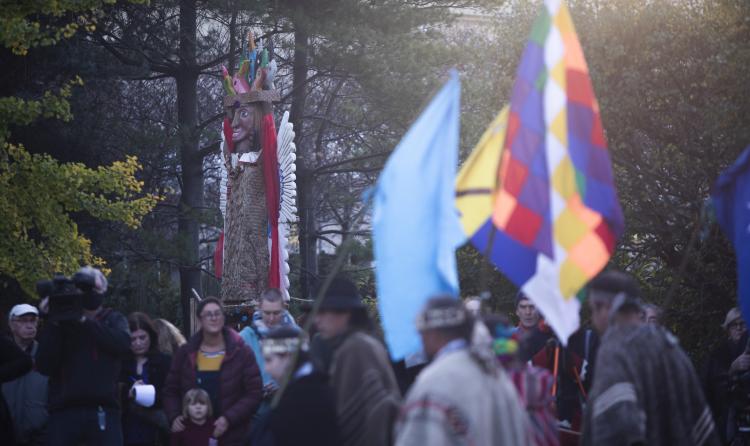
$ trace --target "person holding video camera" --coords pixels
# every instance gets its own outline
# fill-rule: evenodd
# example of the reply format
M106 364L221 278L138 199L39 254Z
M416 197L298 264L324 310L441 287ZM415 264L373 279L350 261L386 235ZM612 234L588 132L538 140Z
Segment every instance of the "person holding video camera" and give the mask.
M107 280L99 270L91 267L83 267L71 279L58 274L52 280L37 283L37 291L43 299L40 309L47 314L47 322L40 336L37 357L37 367L40 372L49 376L49 403L48 446L80 445L104 445L121 446L123 441L117 387L122 360L129 355L131 342L127 319L120 313L103 307L103 300L107 287Z

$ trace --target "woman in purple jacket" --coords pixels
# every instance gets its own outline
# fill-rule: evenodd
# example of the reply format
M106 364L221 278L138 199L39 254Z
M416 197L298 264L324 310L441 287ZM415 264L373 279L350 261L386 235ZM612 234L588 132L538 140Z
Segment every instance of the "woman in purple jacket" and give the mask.
M224 325L225 320L222 304L218 299L210 297L200 301L195 312L200 319L201 329L184 345L175 354L163 393L165 410L173 432L178 432L184 429L181 403L184 395L188 390L196 387L204 389L210 395L215 420L214 425L214 437L219 439L220 446L232 446L245 444L249 434L251 420L261 401L262 393L262 382L253 352L244 343L236 332Z

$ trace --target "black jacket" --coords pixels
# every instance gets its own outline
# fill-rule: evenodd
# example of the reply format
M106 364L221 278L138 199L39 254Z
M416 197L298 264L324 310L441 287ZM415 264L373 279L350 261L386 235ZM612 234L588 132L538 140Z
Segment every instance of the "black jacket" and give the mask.
M145 371L149 379L149 384L153 385L156 389L156 398L153 408L161 408L162 391L171 365L171 356L156 351L147 355L148 359L145 365ZM132 386L133 382L131 377L136 375L136 360L130 355L123 363L120 375L120 382L124 385L122 386L123 392L122 397L127 400L127 394Z
M0 336L0 383L11 381L21 376L31 370L32 366L32 360L30 356L26 354L16 345L14 341L4 336ZM0 393L0 437L6 445L15 445L13 422L11 418L11 414L7 406L2 393Z
M73 322L47 323L40 336L37 363L38 370L49 377L49 405L50 412L73 407L100 407L119 408L117 386L122 361L130 352L130 335L127 320L121 313L104 308L94 319L86 319L83 323Z
M316 371L309 374L292 380L285 390L277 406L261 420L251 443L256 446L293 446L297 445L314 446L337 446L341 444L337 420L333 391L328 383L325 375ZM290 428L290 420L294 420L294 427Z
M729 370L733 361L744 352L747 341L746 335L738 342L734 343L726 340L715 350L711 354L703 369L702 378L706 400L711 408L716 426L722 442L728 443L728 433L729 414L732 403L732 395L730 391L730 384L731 378Z

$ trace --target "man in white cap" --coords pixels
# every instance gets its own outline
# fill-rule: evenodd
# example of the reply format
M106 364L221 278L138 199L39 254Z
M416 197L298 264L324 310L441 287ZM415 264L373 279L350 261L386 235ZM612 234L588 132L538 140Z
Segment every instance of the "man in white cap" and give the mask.
M30 354L32 346L36 344L35 340L37 332L38 317L39 313L36 307L25 303L14 306L9 313L8 320L9 326L13 339L20 348Z
M40 374L35 368L13 381L6 382L2 386L2 392L7 403L13 419L17 444L22 445L39 445L44 444L46 427L48 418L47 407L47 377ZM20 304L14 306L9 313L8 322L13 340L23 351L35 359L38 348L36 337L39 312L36 307L28 304Z

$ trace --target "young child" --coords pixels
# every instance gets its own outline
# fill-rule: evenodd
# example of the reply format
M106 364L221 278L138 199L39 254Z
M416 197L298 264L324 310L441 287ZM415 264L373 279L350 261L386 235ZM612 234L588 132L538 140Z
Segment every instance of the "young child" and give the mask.
M209 395L204 389L195 388L187 391L183 399L183 411L182 416L185 429L180 432L173 432L171 435L171 446L215 446L219 443L212 436L214 431L212 407Z

